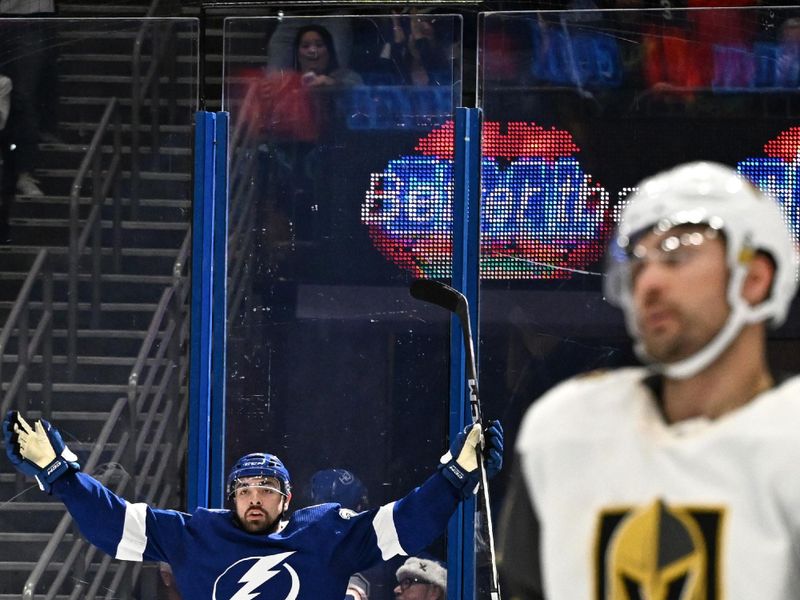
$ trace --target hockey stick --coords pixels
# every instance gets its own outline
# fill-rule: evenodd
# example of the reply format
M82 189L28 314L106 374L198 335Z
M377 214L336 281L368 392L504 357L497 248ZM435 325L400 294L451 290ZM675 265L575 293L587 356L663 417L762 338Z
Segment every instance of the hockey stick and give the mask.
M410 286L410 295L416 299L439 306L456 315L460 322L467 359L466 363L470 398L470 407L473 423L483 423L478 391L478 383L475 354L467 299L463 294L451 287L438 281L427 279L415 279ZM480 447L478 460L483 502L485 509L487 534L491 568L490 595L491 600L500 600L500 592L488 485L485 461L483 457L484 443L482 438Z

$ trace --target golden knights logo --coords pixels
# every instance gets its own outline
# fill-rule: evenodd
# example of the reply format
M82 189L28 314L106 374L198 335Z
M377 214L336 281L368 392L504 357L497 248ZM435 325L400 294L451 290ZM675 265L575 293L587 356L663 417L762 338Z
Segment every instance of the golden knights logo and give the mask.
M722 600L720 562L724 509L681 505L669 506L659 499L649 505L605 510L599 515L594 574L595 580L595 600Z

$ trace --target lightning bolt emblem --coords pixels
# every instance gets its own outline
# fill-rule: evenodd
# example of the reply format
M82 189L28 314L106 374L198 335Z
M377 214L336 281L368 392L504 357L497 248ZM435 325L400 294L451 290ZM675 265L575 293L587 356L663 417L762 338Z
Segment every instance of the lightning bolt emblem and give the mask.
M294 551L262 557L258 559L253 566L248 569L240 579L238 583L243 584L241 588L229 599L232 600L252 600L261 594L254 592L258 587L269 580L280 572L281 570L274 568L294 553ZM293 589L300 586L296 580L296 574L288 565L284 565L290 573L290 575L295 574L292 578L292 590L290 593L290 599L297 596L297 590ZM228 570L234 566L233 564Z

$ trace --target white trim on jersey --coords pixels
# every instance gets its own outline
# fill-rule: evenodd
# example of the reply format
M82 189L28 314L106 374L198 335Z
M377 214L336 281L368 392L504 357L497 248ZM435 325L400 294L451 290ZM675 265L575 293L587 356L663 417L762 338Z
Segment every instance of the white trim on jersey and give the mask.
M399 555L406 556L407 554L400 543L394 521L393 514L393 510L396 503L392 502L379 508L372 522L377 539L377 543L384 561L388 560L395 556Z
M147 505L143 503L126 503L124 524L121 539L116 549L115 558L122 560L136 561L141 562L143 559L143 554L147 544L146 525L146 521Z

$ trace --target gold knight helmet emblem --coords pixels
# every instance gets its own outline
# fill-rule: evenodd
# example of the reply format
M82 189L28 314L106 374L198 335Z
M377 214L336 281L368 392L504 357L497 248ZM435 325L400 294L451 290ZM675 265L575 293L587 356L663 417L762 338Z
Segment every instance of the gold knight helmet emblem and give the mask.
M701 531L694 519L684 511L666 506L660 499L629 514L620 524L609 543L607 557L609 600L702 600L706 598L707 578L707 552Z

